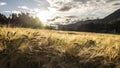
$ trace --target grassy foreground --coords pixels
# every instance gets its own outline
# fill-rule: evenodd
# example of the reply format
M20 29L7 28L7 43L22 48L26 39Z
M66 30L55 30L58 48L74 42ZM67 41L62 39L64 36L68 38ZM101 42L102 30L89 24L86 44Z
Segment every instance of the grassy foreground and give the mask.
M0 28L0 68L120 68L120 35L104 34L91 33L81 32L71 32L63 31L47 30L43 30L19 28Z

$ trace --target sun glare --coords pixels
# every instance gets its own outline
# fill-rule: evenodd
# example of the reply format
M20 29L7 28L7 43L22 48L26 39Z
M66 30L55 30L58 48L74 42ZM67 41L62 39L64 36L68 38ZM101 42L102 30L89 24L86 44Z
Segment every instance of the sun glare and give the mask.
M37 15L37 17L39 17L42 22L45 23L47 22L47 19L49 19L51 15L50 12L46 11L41 11L43 12L39 12Z

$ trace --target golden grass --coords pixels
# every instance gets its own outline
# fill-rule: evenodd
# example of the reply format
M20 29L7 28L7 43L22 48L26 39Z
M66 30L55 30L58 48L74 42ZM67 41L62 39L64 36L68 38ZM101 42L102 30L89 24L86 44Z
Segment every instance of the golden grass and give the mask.
M84 63L85 62L93 60L97 60L99 59L101 60L105 67L105 63L107 67L107 64L110 62L115 63L116 67L118 67L119 68L120 60L117 59L120 57L120 35L109 34L97 33L78 32L70 31L63 31L51 30L47 30L41 29L43 30L36 29L18 28L6 28L2 27L4 28L0 28L0 52L2 53L9 54L10 56L14 53L29 53L27 54L33 53L37 53L41 51L38 49L42 49L43 48L44 50L47 49L49 50L51 48L56 51L60 51L59 52L64 54L68 54L72 56L77 57L84 59ZM64 65L66 63L61 63L61 67L65 68L68 66ZM53 67L56 64L52 64L48 65L45 66L49 66L47 68ZM105 59L103 60L99 58L103 57ZM96 63L99 62L99 61L95 61ZM37 60L39 59L40 61L40 56ZM81 60L78 61L81 62ZM2 63L1 61L0 65ZM84 68L86 66L85 64ZM75 61L75 58L74 59ZM109 65L108 66L109 68Z

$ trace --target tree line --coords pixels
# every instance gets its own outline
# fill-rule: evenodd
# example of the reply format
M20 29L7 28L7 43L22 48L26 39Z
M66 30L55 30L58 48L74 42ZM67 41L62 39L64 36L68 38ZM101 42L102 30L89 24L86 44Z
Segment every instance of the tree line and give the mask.
M20 14L13 13L8 16L8 17L1 13L0 14L0 26L4 26L13 27L18 27L31 28L43 28L43 26L41 22L38 17L34 17L32 16L28 13L18 13Z
M71 24L73 25L68 25L64 26L64 25L58 27L62 30L66 30L73 31L77 31L90 32L95 32L99 33L97 32L104 33L120 33L120 18L119 18L114 20L107 22L109 21L103 21L101 20L97 22L93 22L85 23L77 22L77 25ZM79 23L79 24L78 25L78 23ZM74 26L74 27L73 28L73 26Z

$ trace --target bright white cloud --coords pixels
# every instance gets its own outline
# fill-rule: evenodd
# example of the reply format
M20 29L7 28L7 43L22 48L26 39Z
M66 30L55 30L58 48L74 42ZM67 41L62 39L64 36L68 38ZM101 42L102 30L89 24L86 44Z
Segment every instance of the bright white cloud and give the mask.
M19 9L23 9L27 11L26 12L28 11L29 13L34 14L38 13L40 10L39 8L29 8L26 6L18 6Z
M14 13L18 14L22 12L20 11L14 10L12 11L3 11L6 13Z
M34 14L38 13L40 10L39 8L30 8L26 6L18 6L19 9L22 9L29 13Z
M26 6L18 6L18 8L28 10L30 9Z
M11 11L3 11L6 13L11 13Z
M16 13L17 14L21 13L21 11L13 10L15 11L11 11L12 13Z
M3 6L8 4L5 2L0 2L0 6Z

